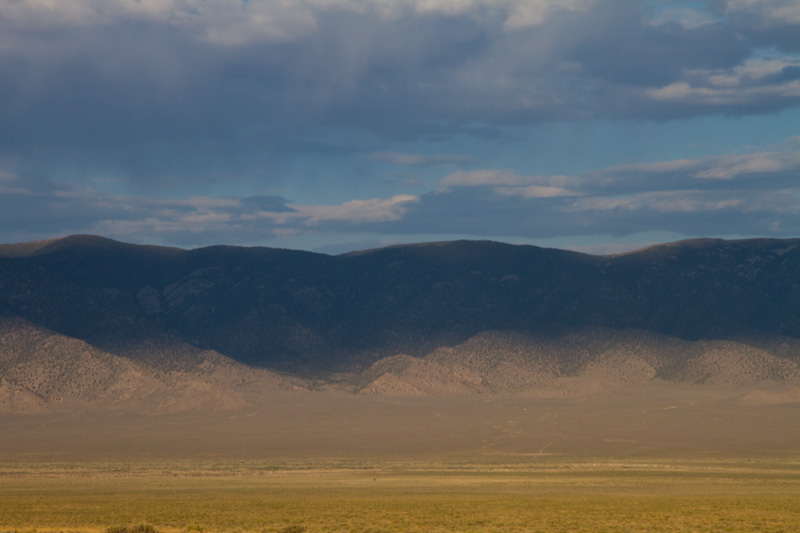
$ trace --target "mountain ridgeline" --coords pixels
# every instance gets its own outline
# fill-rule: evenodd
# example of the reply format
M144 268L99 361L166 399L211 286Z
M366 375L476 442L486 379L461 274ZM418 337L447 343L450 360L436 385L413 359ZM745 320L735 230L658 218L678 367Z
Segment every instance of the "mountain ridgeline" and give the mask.
M459 345L484 332L506 332L534 338L551 338L590 328L651 333L689 341L800 338L800 240L695 240L655 246L631 253L612 256L594 256L568 251L486 242L463 241L399 246L335 256L279 249L215 246L191 250L127 244L95 236L75 236L48 241L0 246L0 313L81 341L106 352L172 369L191 364L192 350L212 350L242 363L305 375L335 371L361 371L382 358L399 355L426 357L441 348Z

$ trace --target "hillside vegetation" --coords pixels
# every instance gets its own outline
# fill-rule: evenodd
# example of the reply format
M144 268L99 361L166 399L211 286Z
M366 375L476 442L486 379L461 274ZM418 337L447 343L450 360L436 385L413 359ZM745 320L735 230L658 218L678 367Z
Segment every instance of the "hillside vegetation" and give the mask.
M133 245L93 236L74 236L45 242L0 245L0 410L36 411L62 404L135 402L159 398L167 410L213 405L223 410L249 404L256 395L272 390L337 390L351 393L423 396L518 392L549 397L583 397L657 381L689 384L734 385L796 381L800 374L800 240L690 241L663 245L616 256L595 256L536 247L462 241L401 246L335 256L276 249L217 246L193 250Z

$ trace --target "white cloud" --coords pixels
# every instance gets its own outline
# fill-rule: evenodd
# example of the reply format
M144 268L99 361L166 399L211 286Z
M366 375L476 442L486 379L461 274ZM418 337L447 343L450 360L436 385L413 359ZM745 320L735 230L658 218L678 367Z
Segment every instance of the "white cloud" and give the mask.
M550 198L579 195L580 193L565 187L578 183L575 179L568 176L530 176L520 175L511 170L481 169L483 170L459 171L446 175L439 184L446 187L468 187L491 186L496 194L503 196L516 196L529 199L538 198Z
M513 170L507 169L479 169L481 170L457 171L449 174L440 181L440 185L447 186L477 186L518 185L522 185L530 182L531 179L538 179L534 177L518 175Z
M75 25L84 26L108 23L124 18L133 19L168 20L174 23L189 17L194 12L192 2L176 0L26 0L22 2L5 2L0 5L0 17L17 24L23 24L27 26L48 25Z
M218 197L162 198L109 195L87 189L72 189L65 191L54 191L52 198L69 199L73 205L80 202L82 214L94 215L94 219L86 226L66 227L62 230L72 233L94 233L137 240L161 241L159 236L172 235L172 239L185 240L194 244L212 236L225 242L258 241L279 236L293 236L332 223L365 224L397 221L403 218L410 203L419 202L418 196L400 195L383 199L354 200L336 205L305 205L277 206L275 210L251 210L243 198ZM45 197L44 202L52 202Z
M588 9L594 4L594 0L412 0L418 13L434 13L454 16L459 15L482 8L503 9L507 16L504 26L507 30L516 30L540 25L547 21L552 14L560 10L569 11L579 11ZM393 4L389 0L383 4Z
M353 200L336 205L311 205L287 204L291 211L269 211L261 210L254 213L241 215L242 220L269 220L276 225L286 225L299 224L307 226L317 225L324 222L343 222L362 223L395 221L401 219L407 210L407 204L420 201L417 196L403 194L384 199Z
M786 68L800 67L800 57L792 56L783 56L779 57L762 57L750 59L741 64L734 67L729 73L719 73L700 71L688 71L691 76L707 77L710 85L722 87L734 87L760 81L770 76L778 75Z
M659 26L672 22L676 22L686 29L690 30L718 22L718 19L709 13L695 9L684 7L680 8L666 8L659 11L649 19L650 25Z
M781 171L789 167L788 162L781 154L751 154L739 156L731 156L720 159L717 164L708 169L697 172L695 176L701 179L732 179L743 174L766 173L771 173ZM797 154L794 154L795 163L798 163L797 159Z
M507 14L506 27L512 29L524 28L542 24L551 13L561 9L575 11L588 8L593 2L589 0L268 0L264 1L216 0L209 2L202 0L27 0L0 3L0 17L17 25L33 27L104 25L125 20L144 20L165 23L202 36L209 41L225 45L239 45L264 39L279 41L291 40L314 31L320 18L333 9L361 14L372 12L385 19L394 19L406 16L412 11L420 15L437 14L456 16L481 8L503 9Z
M794 80L777 85L767 85L751 88L738 88L722 89L707 87L694 87L687 83L681 82L674 83L659 89L652 89L647 91L648 96L658 101L666 101L686 103L697 105L718 106L746 105L775 98L795 98L800 97L800 80Z
M793 0L728 0L726 4L726 14L733 14L743 13L748 15L755 16L767 21L775 22L781 24L800 22L800 3Z
M467 171L457 171L449 174L442 179L439 184L446 187L502 186L516 186L523 187L530 186L553 187L563 187L575 183L575 179L564 175L549 176L521 175L510 169L480 169Z
M800 80L792 79L781 81L776 79L786 68L800 68L800 56L784 56L777 58L753 58L728 70L711 70L695 69L685 71L684 75L688 80L675 81L665 86L646 90L646 95L656 101L716 106L743 105L781 98L800 98Z
M594 0L525 0L513 2L509 7L509 16L505 23L505 27L510 30L527 28L545 23L550 16L559 10L574 11L586 10L594 4Z
M648 176L669 174L682 175L701 180L711 179L724 180L731 180L753 174L775 174L800 168L800 151L789 143L785 143L786 149L775 151L758 152L736 155L709 156L696 159L686 159L649 163L636 163L612 167L598 171L594 174L609 181L638 174L643 180Z
M594 170L578 176L525 176L508 169L486 169L451 172L438 183L445 188L438 192L444 195L456 188L487 187L500 197L514 197L525 199L584 198L575 202L575 210L639 210L646 205L658 212L695 212L728 209L740 204L739 195L734 201L724 195L730 192L740 195L743 183L758 179L766 184L758 186L760 190L770 190L791 181L791 172L800 171L800 150L789 141L780 150L645 163L635 163ZM757 197L757 191L746 194ZM772 185L765 185L771 180Z
M212 223L220 223L229 222L232 217L229 213L200 213L198 214L192 214L183 216L179 218L179 221L190 225Z
M279 236L297 240L334 233L344 235L351 231L393 234L459 233L468 237L502 235L527 237L582 235L593 232L623 235L638 231L709 232L710 223L715 234L744 234L791 235L800 227L800 186L796 180L800 165L800 150L794 138L769 151L607 167L577 176L527 176L505 168L451 172L441 180L442 189L417 196L405 194L384 198L356 199L338 204L294 204L278 197L214 197L195 195L178 199L108 194L98 189L38 184L36 193L24 197L0 194L0 221L12 233L42 235L39 225L51 216L60 233L94 233L141 242L193 245L220 243L259 244ZM0 177L0 185L17 186L14 175L7 173Z
M696 191L681 191L651 192L622 197L597 197L577 200L567 211L639 211L644 210L662 213L690 213L729 210L741 206L745 201L741 198L727 198L721 199Z
M286 40L314 30L316 20L312 7L329 6L334 2L317 1L265 1L217 0L210 2L199 0L27 0L23 2L0 3L0 19L5 19L15 24L30 27L76 26L80 27L112 24L127 20L159 22L173 26L211 41L227 45L236 45L260 39ZM339 7L353 2L337 2Z
M486 2L482 0L415 0L414 2L416 11L423 13L438 13L450 15L456 15L469 11ZM388 5L392 2L386 2Z
M568 196L578 196L580 193L559 187L530 185L531 186L511 187L498 187L494 189L497 194L504 196L520 196L526 198L552 198Z
M419 202L419 197L410 195L399 195L386 199L353 200L339 205L313 205L309 206L295 205L290 205L297 213L292 213L291 218L303 219L306 225L315 225L321 222L337 221L354 222L382 222L395 221L401 219L407 210L407 204Z

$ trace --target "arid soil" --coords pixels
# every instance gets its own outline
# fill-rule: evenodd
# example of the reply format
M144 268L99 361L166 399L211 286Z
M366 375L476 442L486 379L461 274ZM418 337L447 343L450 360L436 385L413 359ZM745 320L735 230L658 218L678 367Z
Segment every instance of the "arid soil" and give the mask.
M535 393L492 394L428 397L397 397L325 391L298 391L280 390L262 394L247 407L225 411L193 411L158 413L158 405L134 404L99 410L0 415L0 457L91 460L127 458L205 458L224 457L290 459L313 457L375 459L477 458L496 455L525 456L533 460L546 454L593 456L637 456L687 454L749 454L795 453L800 439L800 384L764 383L758 386L731 387L653 382L590 397L544 398ZM572 387L581 388L581 378L573 378Z

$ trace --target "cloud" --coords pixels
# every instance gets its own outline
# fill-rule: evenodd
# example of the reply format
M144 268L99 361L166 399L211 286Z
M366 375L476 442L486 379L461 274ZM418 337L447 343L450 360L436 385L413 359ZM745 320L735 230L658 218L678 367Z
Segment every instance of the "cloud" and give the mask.
M565 176L528 176L520 175L511 170L501 170L484 169L480 170L459 171L446 175L439 184L446 187L469 187L486 186L493 187L494 193L503 196L518 196L526 198L551 198L565 196L575 196L580 193L564 187L571 184L575 184L575 180Z
M591 211L595 212L614 211L655 211L661 213L683 213L710 212L724 210L734 210L742 206L744 202L742 198L720 198L719 195L692 190L687 191L674 191L643 193L620 198L599 197L577 200L568 210L573 211Z
M345 11L363 14L369 12L378 13L383 19L394 20L407 16L412 12L422 16L441 15L453 17L481 11L489 8L504 11L506 18L506 26L512 30L542 24L556 11L583 11L593 2L585 0L396 0L367 2L352 0L294 0L290 2L275 2L231 0L218 0L212 3L199 0L64 0L57 2L42 0L8 3L0 9L3 17L18 24L85 25L108 23L121 19L135 19L165 22L180 28L206 28L206 35L223 37L218 42L240 44L257 36L284 38L294 35L297 29L313 30L321 14L332 11ZM234 37L233 29L238 30L238 36Z
M556 0L389 0L385 1L299 0L292 2L222 0L207 3L197 0L66 0L62 2L37 0L0 4L0 144L4 152L31 158L44 146L54 169L67 160L88 160L106 170L132 176L173 175L182 164L204 168L218 160L245 172L257 172L282 154L286 145L312 147L321 128L341 135L354 131L385 138L427 138L436 127L446 127L452 134L551 121L613 118L666 119L719 113L746 114L800 105L798 79L788 79L800 60L791 50L777 50L772 60L758 54L781 43L752 28L741 14L756 10L770 21L783 12L761 3L732 3L718 10L714 2L690 11L700 17L731 17L735 20L702 24L669 24L669 17L687 19L662 9L660 24L653 24L644 2Z
M53 228L58 228L58 234L95 233L130 241L190 245L222 243L247 244L269 241L277 236L294 235L309 231L332 231L338 224L347 227L401 220L409 204L419 201L415 195L398 195L383 199L353 200L339 204L323 205L307 205L293 204L278 196L220 197L195 196L176 198L111 194L94 189L44 182L35 193L28 191L4 191L0 181L0 222L10 240L35 240L44 235L53 235Z
M292 206L297 212L290 217L304 219L304 225L317 225L324 222L338 221L354 223L363 222L384 222L400 220L407 210L407 204L420 201L418 197L410 195L399 195L386 199L352 200L339 205ZM287 220L281 216L281 220Z
M512 2L509 8L508 15L504 26L506 29L515 30L527 28L543 24L549 20L555 13L568 11L576 12L585 10L594 3L592 0L536 0L524 2Z
M461 166L474 164L479 162L475 158L468 156L449 154L421 155L415 154L406 154L395 152L375 152L369 156L373 160L397 165L430 167L435 166L445 166L452 165Z
M661 185L674 188L688 187L706 189L719 189L731 187L727 184L715 184L710 180L736 180L735 187L747 186L755 180L756 186L764 187L763 180L772 180L773 186L788 186L795 183L795 173L800 170L800 151L788 144L781 150L704 157L696 159L684 159L651 163L641 163L616 166L588 174L592 180L605 186L631 191L639 190L643 187L654 187L653 178L657 177ZM642 179L649 175L651 179Z
M270 236L269 228L261 228L247 220L248 214L267 206L276 213L292 211L280 197L216 197L196 196L173 198L111 194L92 188L78 187L62 183L29 180L30 190L14 194L4 190L0 196L0 222L7 240L34 240L47 236L81 233L96 233L137 242L148 242L181 244L202 242L208 244L208 239L222 238L220 242L241 243L262 240Z
M139 1L117 0L63 0L56 2L45 0L27 0L23 2L11 2L0 6L0 17L18 26L46 28L61 27L75 27L82 28L116 24L126 21L164 24L202 39L225 45L241 45L254 40L285 40L314 29L315 21L312 7L324 7L327 2L311 2L299 0L295 2L246 2L239 0L218 0L214 2L205 2L194 0L147 0ZM346 7L349 2L340 2L339 7Z
M784 169L790 166L787 161L782 161L778 158L769 156L773 154L752 154L754 155L736 156L722 159L720 163L706 170L700 171L696 174L696 178L723 179L731 179L744 174L754 174L773 173ZM793 153L796 165L799 161L797 159L797 155Z
M729 108L744 106L752 108L761 107L779 107L785 102L800 98L800 76L786 74L800 69L800 57L783 57L781 58L751 59L732 69L722 70L690 70L685 73L686 81L676 81L662 87L646 90L648 96L657 101L665 103L712 107Z
M33 194L33 191L20 185L18 176L12 172L0 169L0 194L7 195L24 195Z
M577 196L580 194L560 187L531 185L522 187L499 187L495 188L495 192L500 195L507 196L521 196L525 198L552 198L566 196Z
M442 179L440 184L446 186L469 186L492 185L520 185L532 179L538 179L533 177L517 175L513 170L507 169L503 170L487 169L482 170L460 171L449 174Z
M655 12L649 19L650 23L655 26L661 26L666 24L675 23L680 24L684 29L689 30L695 29L710 24L720 22L719 18L706 11L702 11L688 7L668 7Z
M690 236L755 235L781 237L794 237L800 227L800 195L797 190L778 190L755 194L750 191L715 192L691 190L645 192L622 196L562 197L529 199L518 196L505 197L482 188L456 189L449 194L423 195L418 205L411 208L404 220L386 225L384 231L393 234L424 234L433 226L440 232L491 238L492 236L521 237L529 239L548 239L575 236L629 236L644 232L665 232Z
M480 170L458 171L449 174L440 181L440 185L445 186L528 186L532 185L545 186L549 186L557 184L562 185L570 181L570 178L566 176L532 176L520 175L510 169L478 169Z
M756 16L762 22L784 24L796 24L800 23L800 5L793 1L789 0L728 0L726 3L726 11L730 14L744 14L748 16Z
M166 243L190 246L218 243L267 244L279 239L333 236L344 241L347 235L369 235L369 240L420 240L426 235L459 235L491 238L501 236L531 239L594 235L626 236L651 231L690 235L741 235L794 236L800 231L800 147L795 139L789 139L773 150L611 166L571 176L529 176L507 169L460 170L445 175L434 190L418 195L398 194L382 198L360 198L338 203L301 203L278 196L207 196L161 197L103 192L96 188L32 179L24 180L8 170L0 174L0 210L0 222L7 240L33 240L58 234L97 233L134 242Z
M0 177L0 220L7 235L105 231L121 236L179 242L260 242L274 235L359 227L372 232L472 232L483 235L552 235L597 231L625 232L643 226L671 230L678 227L763 228L766 234L796 231L797 146L609 167L567 176L531 142L525 154L510 152L524 142L513 135L528 125L566 124L579 130L583 121L672 121L690 118L776 113L800 107L800 15L796 2L757 0L711 0L695 2L592 0L217 0L25 0L0 3L0 160L7 169ZM384 164L412 167L417 184L438 182L438 190L409 195L399 180L379 186ZM284 191L295 200L278 196L247 196L258 191ZM474 153L464 148L466 138L486 141ZM565 156L583 160L586 169L592 156L573 151ZM620 149L636 152L621 139Z
M544 238L586 234L629 235L644 231L683 233L689 235L764 235L791 236L800 231L800 188L797 178L800 167L800 152L791 139L773 151L768 151L624 165L599 169L574 176L524 176L509 170L477 170L452 172L441 180L444 189L421 196L417 204L409 208L405 218L389 225L386 231L426 233L426 227L441 232Z

